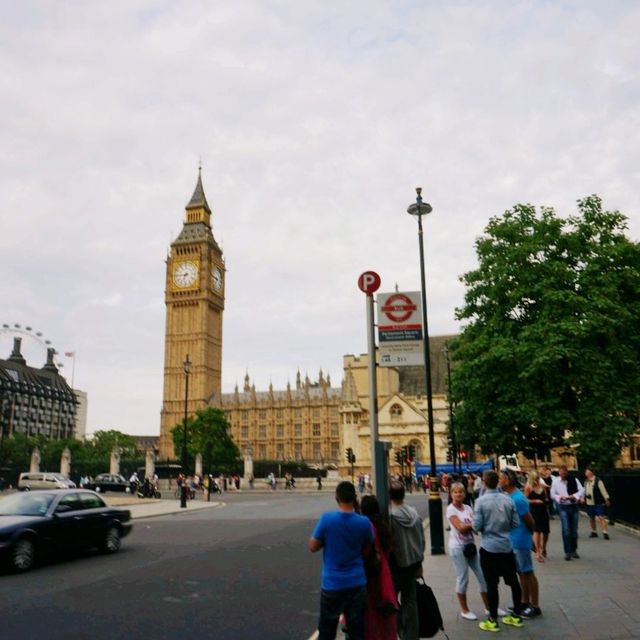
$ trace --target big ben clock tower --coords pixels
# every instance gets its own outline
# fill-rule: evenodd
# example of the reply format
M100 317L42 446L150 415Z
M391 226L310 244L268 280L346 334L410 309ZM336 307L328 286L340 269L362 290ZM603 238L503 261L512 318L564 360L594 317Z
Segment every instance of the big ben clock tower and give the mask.
M224 305L225 265L221 249L214 238L211 227L211 210L205 198L200 169L196 186L190 201L186 206L183 228L172 244L166 263L166 283L165 294L166 316L163 402L161 414L160 457L172 459L175 455L171 430L175 425L183 422L185 406L185 374L183 363L188 354L191 364L189 375L188 415L207 406L213 397L221 394L222 332L222 320Z

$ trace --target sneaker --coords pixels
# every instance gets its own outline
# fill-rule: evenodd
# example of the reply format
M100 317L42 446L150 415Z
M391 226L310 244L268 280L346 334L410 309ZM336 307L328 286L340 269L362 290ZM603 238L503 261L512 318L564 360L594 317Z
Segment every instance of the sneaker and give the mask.
M572 558L576 559L580 559L580 557L577 552L575 552L572 554Z
M567 561L571 561L572 557L572 554L566 554L565 556L565 560Z
M485 620L479 623L479 628L486 631L493 632L499 632L500 630L497 622L490 619Z
M508 612L498 607L497 612L498 616L502 616L507 615ZM489 610L487 609L485 609L485 615L489 616L490 614Z
M477 617L475 613L471 611L466 611L468 612L461 612L460 614L463 619L470 620L477 620Z
M528 619L533 618L540 616L542 612L540 608L529 605L525 609L521 611L521 616Z
M524 625L520 617L515 615L507 615L502 618L503 625L504 624L516 627L523 627Z
M607 533L603 533L603 539L608 540L610 540L609 534Z
M598 536L597 532L593 531L592 531L589 536L589 538L597 538Z

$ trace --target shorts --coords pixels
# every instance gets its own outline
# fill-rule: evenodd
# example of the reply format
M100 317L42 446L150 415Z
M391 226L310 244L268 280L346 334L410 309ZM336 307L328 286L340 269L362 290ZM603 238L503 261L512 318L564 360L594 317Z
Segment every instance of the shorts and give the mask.
M599 504L597 505L587 505L586 510L589 517L592 518L598 516L605 516L605 504Z
M525 549L514 549L514 553L516 561L517 572L521 574L533 573L534 570L532 561L532 557L531 548Z

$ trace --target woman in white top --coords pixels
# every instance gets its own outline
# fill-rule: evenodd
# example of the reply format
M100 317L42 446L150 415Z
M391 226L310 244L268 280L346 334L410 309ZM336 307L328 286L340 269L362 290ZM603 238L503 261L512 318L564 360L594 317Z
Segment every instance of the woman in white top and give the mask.
M482 599L487 610L488 608L487 585L481 569L477 551L474 555L465 557L464 552L464 546L475 541L472 528L473 516L473 509L464 503L465 493L464 486L456 481L451 488L451 495L452 501L447 508L446 516L451 526L449 536L449 554L452 560L456 577L456 592L461 609L461 617L468 620L476 620L477 616L468 607L466 594L468 583L469 567L474 572L479 582Z

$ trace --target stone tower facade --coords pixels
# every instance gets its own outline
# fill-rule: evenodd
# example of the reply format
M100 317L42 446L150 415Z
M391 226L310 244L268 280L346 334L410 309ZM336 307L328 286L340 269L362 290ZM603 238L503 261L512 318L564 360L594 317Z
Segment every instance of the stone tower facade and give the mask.
M199 170L196 187L190 201L186 206L183 228L171 245L166 264L165 302L166 308L164 382L159 453L160 457L174 458L174 451L171 429L184 420L186 376L183 364L188 355L190 362L187 410L189 415L209 405L221 395L223 318L225 286L225 264L222 251L214 237L211 224L212 213L205 195Z

